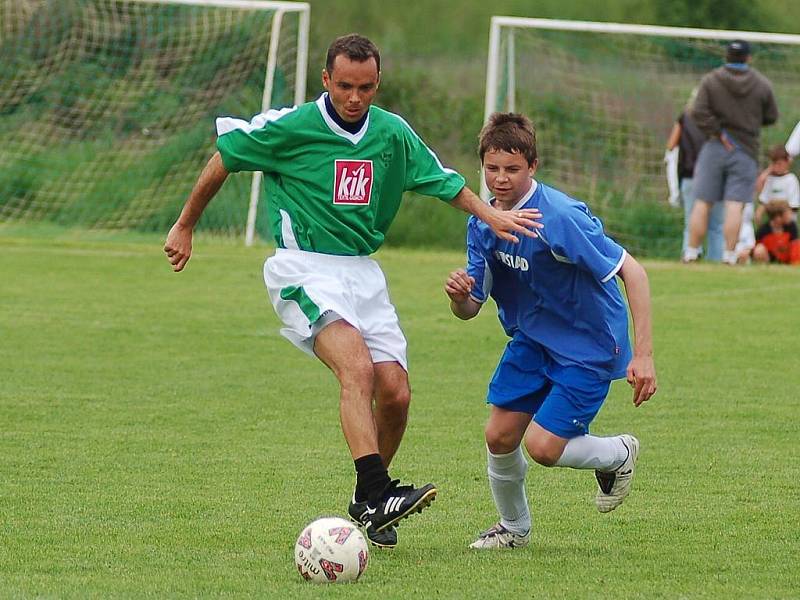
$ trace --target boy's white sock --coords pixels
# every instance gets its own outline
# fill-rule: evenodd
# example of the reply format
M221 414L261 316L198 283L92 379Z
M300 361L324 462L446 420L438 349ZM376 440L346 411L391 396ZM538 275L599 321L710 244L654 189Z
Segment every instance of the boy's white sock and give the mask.
M568 467L578 469L594 469L602 471L611 471L619 467L627 458L629 452L619 436L607 437L598 437L590 435L584 435L570 439L555 466Z
M489 481L494 500L501 517L501 524L508 530L518 534L526 534L531 528L531 518L525 492L524 481L528 465L520 444L515 451L507 454L493 454L487 447Z

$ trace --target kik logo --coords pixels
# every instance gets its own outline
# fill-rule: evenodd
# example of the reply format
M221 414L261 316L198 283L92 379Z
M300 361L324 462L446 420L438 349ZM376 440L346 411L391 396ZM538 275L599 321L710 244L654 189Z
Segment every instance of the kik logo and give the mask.
M371 160L335 160L334 204L366 205L370 203L373 179L373 165Z

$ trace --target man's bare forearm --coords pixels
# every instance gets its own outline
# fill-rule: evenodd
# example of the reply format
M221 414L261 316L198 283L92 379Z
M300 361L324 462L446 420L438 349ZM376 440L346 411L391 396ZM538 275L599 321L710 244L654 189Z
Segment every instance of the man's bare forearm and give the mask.
M229 174L222 162L221 155L217 151L207 163L194 186L190 195L183 208L176 224L181 227L193 229L207 205L220 189Z
M450 203L454 207L466 212L474 215L484 222L488 222L487 218L492 213L493 209L466 186L465 186Z

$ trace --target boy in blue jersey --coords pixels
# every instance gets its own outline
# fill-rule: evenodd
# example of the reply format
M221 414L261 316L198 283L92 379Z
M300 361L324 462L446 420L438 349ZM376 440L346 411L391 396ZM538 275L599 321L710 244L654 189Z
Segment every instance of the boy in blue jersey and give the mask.
M649 285L645 270L625 249L609 238L585 204L533 179L538 164L534 126L526 116L510 113L495 113L481 132L479 152L494 207L508 212L536 208L543 214L537 238L526 238L513 245L499 238L482 222L472 217L467 227L468 266L450 274L445 285L453 314L462 319L473 319L490 296L495 300L503 329L511 338L491 380L487 400L492 409L485 431L490 486L501 520L482 534L471 546L477 549L526 546L530 539L531 520L523 482L528 466L522 450L523 439L529 455L540 465L594 470L599 487L595 502L600 513L614 510L629 494L640 442L629 433L608 438L589 435L588 428L605 400L612 381L625 376L634 389L633 404L638 407L657 391L652 349ZM615 277L624 279L636 336L632 352L628 336L627 309Z

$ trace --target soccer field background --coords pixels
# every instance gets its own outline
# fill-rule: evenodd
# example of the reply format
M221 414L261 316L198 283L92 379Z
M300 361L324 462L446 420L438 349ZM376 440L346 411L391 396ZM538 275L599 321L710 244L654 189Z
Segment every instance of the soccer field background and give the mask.
M320 514L344 514L353 483L353 467L338 425L337 386L327 370L283 341L261 281L261 264L270 250L200 238L186 272L174 275L162 254L160 237L18 235L0 235L0 597L216 597L481 598L485 597L644 598L791 598L800 591L797 417L800 272L789 268L739 268L647 262L653 293L658 394L643 407L634 410L626 384L618 381L592 429L598 434L634 432L643 442L633 493L617 512L601 516L592 504L595 485L592 473L531 465L526 486L535 519L532 546L517 551L477 553L466 546L496 518L486 480L482 429L487 414L483 391L505 341L491 306L473 322L463 323L450 316L442 286L446 274L464 260L458 252L384 250L378 254L409 341L413 400L409 429L391 472L412 483L436 482L441 493L430 509L403 522L396 551L371 551L370 567L359 584L318 588L301 581L292 561L293 543L303 524Z

